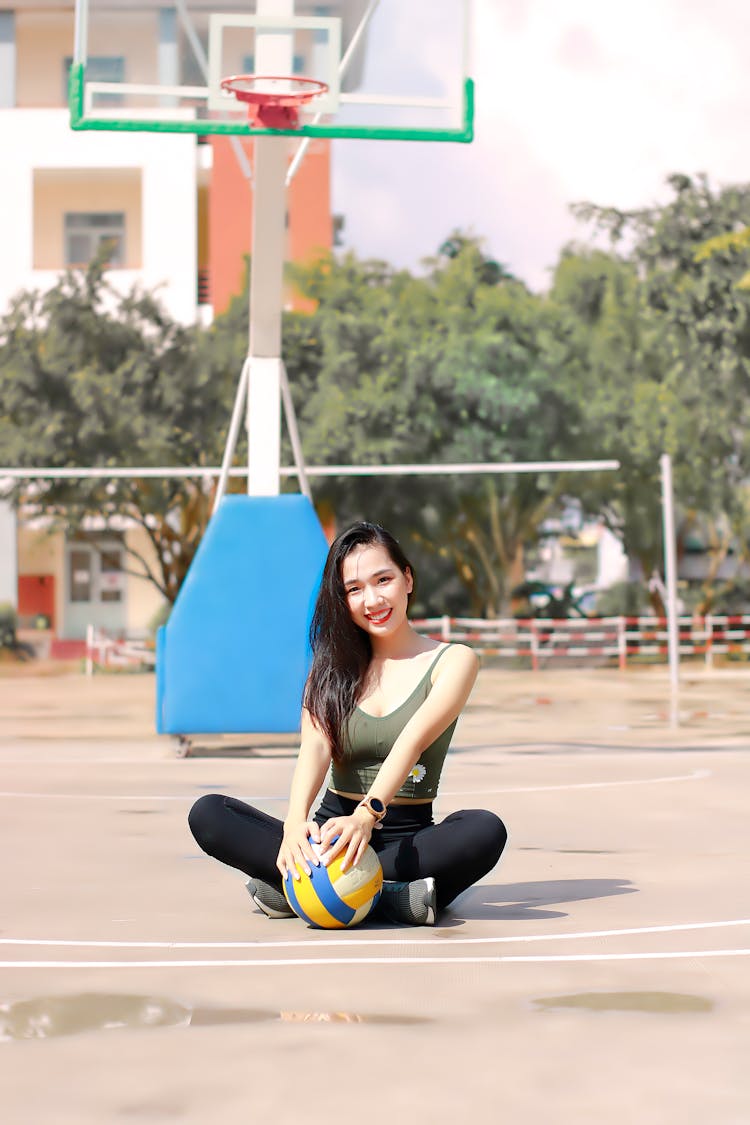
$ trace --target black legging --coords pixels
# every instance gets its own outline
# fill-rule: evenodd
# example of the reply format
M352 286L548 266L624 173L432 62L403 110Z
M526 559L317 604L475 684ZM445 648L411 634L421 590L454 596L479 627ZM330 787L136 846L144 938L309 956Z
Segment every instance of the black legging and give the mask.
M389 806L381 830L373 831L370 843L380 858L385 880L410 881L429 876L435 877L438 910L442 909L494 867L502 853L508 836L504 824L494 813L483 809L455 811L438 824L433 823L431 803ZM219 794L208 794L196 801L189 814L189 826L200 847L208 854L226 864L281 888L281 877L275 863L283 836L283 822L237 799ZM314 818L320 826L331 817L351 814L358 803L327 790Z

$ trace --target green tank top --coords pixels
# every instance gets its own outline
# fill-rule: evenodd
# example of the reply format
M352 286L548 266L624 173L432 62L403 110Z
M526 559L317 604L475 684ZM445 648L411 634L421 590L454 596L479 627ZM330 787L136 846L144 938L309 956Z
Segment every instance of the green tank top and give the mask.
M449 646L445 645L438 654L409 697L393 711L382 717L373 716L356 707L349 720L344 737L344 755L341 762L332 764L331 787L342 792L366 794L399 735L427 697L431 689L431 675L438 661ZM404 798L435 798L444 762L457 721L455 719L423 752L396 796Z

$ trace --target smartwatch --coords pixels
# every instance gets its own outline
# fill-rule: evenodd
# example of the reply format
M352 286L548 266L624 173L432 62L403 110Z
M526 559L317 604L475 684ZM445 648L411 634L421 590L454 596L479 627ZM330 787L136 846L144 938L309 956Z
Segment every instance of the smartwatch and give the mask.
M386 814L386 807L383 801L379 798L375 796L367 796L359 803L358 808L365 808L374 818L378 827Z

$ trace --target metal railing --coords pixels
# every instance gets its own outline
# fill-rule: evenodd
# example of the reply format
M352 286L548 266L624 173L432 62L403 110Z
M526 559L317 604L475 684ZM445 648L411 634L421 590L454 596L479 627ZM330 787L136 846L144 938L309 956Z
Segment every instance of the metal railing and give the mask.
M666 662L668 658L668 619L654 616L556 619L523 619L509 618L485 619L442 616L411 621L417 630L440 640L467 643L481 655L528 661L535 671L561 659L596 659L614 663L623 671L630 662ZM750 653L750 615L707 615L698 617L685 616L678 618L679 654L686 657L702 657L710 668L716 655L737 657Z
M102 668L131 667L154 667L156 660L154 644L148 640L112 636L94 625L88 625L86 634L85 672L87 676L92 676L96 667Z
M202 267L197 270L197 303L200 305L211 304L211 283L210 272L208 268Z

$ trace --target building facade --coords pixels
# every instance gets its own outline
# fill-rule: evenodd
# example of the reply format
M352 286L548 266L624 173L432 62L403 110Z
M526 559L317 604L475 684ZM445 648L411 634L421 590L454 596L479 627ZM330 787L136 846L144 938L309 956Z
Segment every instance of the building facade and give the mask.
M0 314L7 310L17 292L52 288L65 269L85 266L104 244L108 252L107 280L118 292L127 293L135 284L156 292L170 315L183 323L210 322L242 288L251 238L253 141L233 142L226 137L116 132L73 132L68 123L67 80L73 54L74 10L71 0L17 0L0 11L0 152L4 153L0 239ZM82 639L89 623L121 633L143 631L160 603L154 587L123 572L123 541L117 535L77 541L35 526L15 526L6 506L0 525L1 582L25 621L48 619L55 638ZM300 262L331 249L333 238L330 185L330 141L312 143L288 194L287 259ZM111 35L88 61L102 80L137 80L146 52L154 53L159 74L168 82L175 75L180 33L176 10L167 6L144 13L148 26ZM304 307L291 291L287 296L288 307ZM290 160L296 144L289 140Z
M4 252L0 259L0 310L5 310L16 291L28 288L44 289L52 286L63 269L85 265L104 242L110 250L110 281L125 292L136 282L159 293L170 314L187 323L223 310L242 285L246 257L251 251L252 180L253 140L120 132L73 132L68 125L67 78L73 51L74 9L70 1L15 0L15 7L0 10L0 150L5 155L0 230ZM331 248L333 238L330 189L330 142L318 139L310 147L289 192L287 259L301 262ZM143 15L151 24L129 34L113 35L89 62L103 78L138 77L144 52L155 52L159 74L166 82L174 71L180 46L176 10L164 7ZM289 139L290 159L297 143Z

